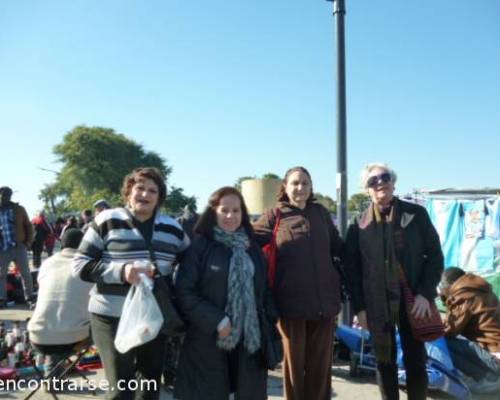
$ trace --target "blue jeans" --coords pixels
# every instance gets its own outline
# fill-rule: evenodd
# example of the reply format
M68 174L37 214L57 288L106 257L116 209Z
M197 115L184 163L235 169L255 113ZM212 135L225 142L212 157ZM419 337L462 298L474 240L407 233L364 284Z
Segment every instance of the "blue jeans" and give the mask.
M486 350L484 349L477 343L464 338L446 338L448 347L454 366L466 375L471 377L477 381L483 379L488 371L500 377L500 362Z

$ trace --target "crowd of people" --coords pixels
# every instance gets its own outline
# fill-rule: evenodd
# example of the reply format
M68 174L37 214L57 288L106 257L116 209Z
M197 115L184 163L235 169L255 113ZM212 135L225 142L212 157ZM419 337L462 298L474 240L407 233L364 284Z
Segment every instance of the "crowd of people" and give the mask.
M109 385L108 399L158 399L161 377L167 363L175 368L174 397L185 400L226 400L232 392L238 400L267 399L266 321L278 327L282 340L284 397L288 400L330 400L332 393L331 374L334 332L341 307L341 274L348 290L356 324L370 331L376 361L377 382L383 399L399 399L396 332L399 332L409 399L426 399L428 386L426 344L413 336L410 321L428 316L438 292L446 308L445 333L454 364L465 374L472 389L492 389L500 380L500 305L486 280L456 268L444 268L440 240L424 208L394 196L397 175L387 164L373 163L363 169L361 183L372 203L350 226L345 239L341 238L327 209L315 201L312 177L304 167L292 167L285 174L274 206L252 222L242 195L235 187L222 187L213 192L201 216L189 205L178 220L160 212L168 193L163 175L155 168L137 168L125 177L122 189L123 207L110 208L105 201L96 202L94 216L89 210L82 213L82 225L74 218L53 228L41 213L33 220L34 236L25 209L11 201L12 190L0 187L0 302L5 302L5 270L12 260L19 266L26 299L32 300L33 287L27 260L27 248L33 248L33 265L40 268L38 302L29 325L33 344L51 357L52 366L80 342L90 340L97 346ZM151 340L121 354L114 344L125 298L144 275L168 291L169 300L185 324L179 355L167 346L180 332L163 329ZM118 389L119 380L147 379L157 382L156 390L134 393ZM60 236L62 250L40 264L40 254L50 235ZM275 244L275 268L270 272L262 247ZM415 297L409 309L403 290L403 280ZM335 265L342 263L344 274Z

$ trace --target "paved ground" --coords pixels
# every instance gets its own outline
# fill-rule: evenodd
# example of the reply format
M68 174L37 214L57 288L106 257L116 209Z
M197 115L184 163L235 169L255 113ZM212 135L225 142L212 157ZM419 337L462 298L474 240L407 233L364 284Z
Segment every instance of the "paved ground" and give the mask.
M332 399L363 400L379 399L380 398L374 377L366 374L358 378L353 378L349 376L349 369L347 363L336 362L332 370L332 382L333 390ZM31 316L31 312L22 306L14 306L4 309L0 309L0 320L9 321L17 320L24 321ZM281 371L271 372L268 381L268 399L273 400L283 399L283 393L281 381ZM61 394L57 397L62 400L78 400L99 398L104 399L104 392L97 392L95 396L86 390L81 391ZM29 392L18 391L13 393L8 393L0 391L0 398L5 399L24 399ZM88 378L97 382L105 378L102 370L98 370L90 373ZM54 398L46 392L38 391L32 399L37 400L50 400ZM499 400L500 394L485 396L474 395L473 399L482 400ZM173 395L163 386L161 396L161 400L173 400ZM429 398L434 399L452 399L450 397L438 392L430 394ZM406 394L401 389L400 394L400 400L407 400Z
M380 397L373 377L363 377L355 379L348 377L348 365L340 365L333 368L332 382L334 391L331 399L364 400L379 399ZM268 380L268 389L269 395L268 399L273 400L283 399L282 395L281 374L272 372ZM66 393L57 396L62 400L79 400L99 398L104 398L104 392L98 392L95 396L85 390L77 393ZM22 399L26 396L28 392L19 392L7 394L0 393L0 397L4 399ZM51 395L43 392L39 392L31 399L38 400L52 400ZM451 397L438 393L431 393L429 399L440 399L444 400L451 399ZM161 400L172 400L173 398L170 392L162 387ZM474 396L473 399L482 400L498 400L499 396ZM90 379L98 380L104 378L101 370L89 376ZM400 391L400 400L406 400L407 397L404 391Z
M334 375L332 379L334 390L333 398L354 400L359 399L365 400L378 398L378 391L374 383L373 378L361 378L355 381L350 381L345 378L348 376L348 366L334 367ZM282 395L281 374L273 372L268 380L269 399L274 400L283 399ZM99 391L95 396L86 391L77 393L67 393L57 396L62 400L69 400L103 398L105 393ZM28 392L19 392L0 395L3 399L22 399L26 396ZM52 399L51 395L43 392L38 392L32 399L47 400ZM171 393L164 388L162 388L161 400L169 400L173 399ZM90 379L98 381L103 378L102 370L89 376ZM400 398L407 399L404 395Z

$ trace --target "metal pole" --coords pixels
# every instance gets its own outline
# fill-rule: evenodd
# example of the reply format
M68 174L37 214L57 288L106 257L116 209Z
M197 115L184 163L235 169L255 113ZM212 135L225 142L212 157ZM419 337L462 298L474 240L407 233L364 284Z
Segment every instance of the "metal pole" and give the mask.
M339 232L343 238L345 238L347 229L347 151L346 128L346 89L345 66L345 28L344 21L346 12L344 0L333 0L333 13L335 21L336 61L336 119L337 143L337 171L336 180L337 202L337 216ZM352 320L352 311L349 302L343 304L341 313L339 317L340 322L345 325L350 325Z
M337 177L336 181L337 199L337 209L338 225L341 236L345 238L347 227L347 161L346 118L346 89L345 66L345 29L344 20L346 11L344 0L334 0L334 9L333 14L335 19L336 35L336 51L337 79L336 92L337 108L336 116L337 138Z

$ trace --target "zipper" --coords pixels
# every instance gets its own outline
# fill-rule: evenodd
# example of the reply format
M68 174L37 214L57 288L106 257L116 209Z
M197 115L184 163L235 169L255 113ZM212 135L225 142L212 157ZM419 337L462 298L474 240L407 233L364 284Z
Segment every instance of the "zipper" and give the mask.
M319 278L318 273L318 269L315 255L313 249L313 244L311 238L311 221L307 221L309 226L309 230L307 231L307 235L309 243L310 260L312 260L314 277L313 278L316 291L319 310L318 314L321 318L323 315L323 303L319 288L319 284L318 280ZM306 219L305 213L303 213L303 218ZM303 222L306 223L306 221Z

